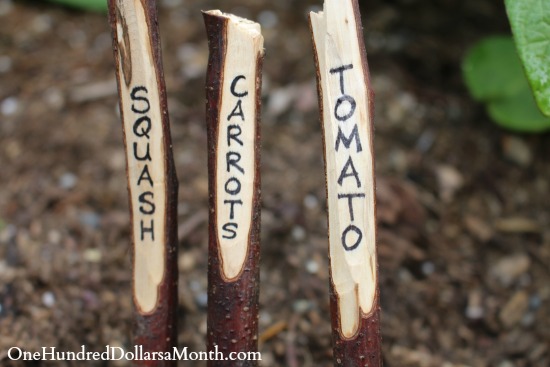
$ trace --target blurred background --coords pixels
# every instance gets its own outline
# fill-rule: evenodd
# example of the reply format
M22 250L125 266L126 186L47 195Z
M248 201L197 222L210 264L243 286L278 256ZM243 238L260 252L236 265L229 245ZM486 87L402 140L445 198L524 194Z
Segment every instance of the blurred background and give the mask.
M504 130L492 123L483 107L469 96L462 78L461 61L469 47L486 35L510 33L503 2L494 0L361 0L365 39L376 102L376 157L383 348L387 366L545 367L550 365L550 220L549 216L550 138L547 134L521 135ZM77 352L82 344L99 351L107 345L130 348L132 322L130 229L121 123L119 119L110 31L106 14L67 8L44 1L0 1L0 366L31 366L22 362L7 362L6 351L12 345L35 351L46 345ZM306 13L321 10L321 0L235 0L213 1L160 0L158 6L175 161L179 179L179 345L194 351L205 351L207 288L207 180L204 87L208 52L201 11L216 8L261 22L266 50L263 81L262 222L260 342L264 366L331 366L331 330L329 325L326 203L321 140L312 51ZM32 366L71 366L75 363L38 363ZM126 364L98 362L97 366ZM180 365L203 366L200 362Z

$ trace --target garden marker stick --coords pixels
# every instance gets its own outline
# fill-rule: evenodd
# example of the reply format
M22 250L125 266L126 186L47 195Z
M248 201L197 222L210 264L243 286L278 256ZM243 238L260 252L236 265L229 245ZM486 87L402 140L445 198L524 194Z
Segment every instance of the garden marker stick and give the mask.
M127 160L127 172L133 243L133 289L136 318L134 343L143 347L143 352L171 352L177 341L176 315L177 303L177 192L178 184L173 161L165 85L162 64L156 5L155 0L109 0L109 10L120 102L120 106ZM176 362L158 361L133 362L145 366L173 366Z
M325 0L323 12L309 14L317 71L318 90L322 124L327 192L329 235L330 277L330 294L333 337L334 366L360 367L382 366L380 346L378 269L376 247L375 186L373 140L373 93L370 87L369 74L357 0Z
M206 112L208 139L209 201L209 244L207 346L210 352L217 346L226 355L232 352L257 353L259 277L260 215L260 125L261 69L263 57L263 40L259 24L215 10L204 13L204 17L210 51L206 84ZM214 361L207 362L209 366L257 366L256 360L226 362Z

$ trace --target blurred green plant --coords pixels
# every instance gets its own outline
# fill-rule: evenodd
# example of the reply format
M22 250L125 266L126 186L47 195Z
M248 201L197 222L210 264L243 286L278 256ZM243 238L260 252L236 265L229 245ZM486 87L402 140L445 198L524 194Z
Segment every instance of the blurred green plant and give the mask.
M506 8L512 31L518 52L538 105L541 110L545 115L550 116L550 1L546 0L505 0Z
M485 103L490 117L498 124L508 129L525 132L539 132L550 128L550 118L543 115L537 106L519 58L512 38L504 36L495 36L484 39L472 47L467 54L463 62L463 74L467 87L474 98Z
M481 41L469 50L463 62L463 74L467 87L474 98L485 103L490 117L498 124L506 128L522 132L538 132L550 129L550 1L532 0L505 0L508 14L512 27L514 37L499 36L489 37Z
M107 0L51 0L49 1L76 8L102 12L106 12L108 8L107 4Z

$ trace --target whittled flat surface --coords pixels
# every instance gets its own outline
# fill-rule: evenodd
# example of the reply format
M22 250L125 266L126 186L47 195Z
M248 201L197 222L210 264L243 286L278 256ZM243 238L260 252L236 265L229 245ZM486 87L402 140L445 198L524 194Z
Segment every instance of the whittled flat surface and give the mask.
M164 157L161 106L158 90L157 78L145 11L142 0L117 1L117 39L120 58L122 114L127 150L128 181L133 223L134 259L134 288L136 305L144 314L153 311L158 301L158 288L164 276L166 204L166 170Z
M374 181L374 158L372 148L372 122L369 112L374 101L368 99L370 92L366 83L368 71L363 69L366 64L362 61L361 48L352 1L343 2L327 0L322 12L310 14L316 53L319 66L319 87L322 93L322 103L328 210L330 269L338 303L340 327L342 335L349 339L358 332L362 315L373 314L377 289L377 271Z
M376 105L377 208L379 215L379 252L384 353L388 366L491 366L503 363L547 367L550 318L547 295L549 247L545 232L548 227L548 136L516 137L532 154L523 167L508 158L511 135L491 125L482 108L467 95L458 65L468 46L487 34L510 32L502 2L480 0L395 2L370 0L361 3ZM120 117L116 113L117 102L110 34L105 15L63 10L45 1L12 1L11 10L0 9L0 163L0 348L0 358L7 345L21 344L37 350L47 344L77 351L82 343L99 350L106 345L129 345L132 326L131 254L128 197ZM158 1L175 162L180 181L179 210L179 312L186 312L185 326L180 318L179 343L197 351L204 349L206 309L207 182L204 115L204 72L207 48L201 11L213 5L255 20L261 19L266 49L262 138L262 278L260 336L280 321L287 325L261 346L265 366L332 366L328 296L327 230L322 148L310 36L306 17L321 1L225 1L217 3ZM500 313L515 296L521 318L502 323ZM527 233L501 232L519 223L501 221L513 217L527 219ZM74 103L71 94L92 98L83 86L103 96ZM508 279L499 264L512 264L515 275ZM9 115L10 102L5 100L15 96L17 108ZM5 72L5 55L11 60L10 72ZM439 184L438 174L445 178L446 185ZM99 82L112 83L107 91ZM461 190L452 189L462 179Z
M218 119L218 125L216 185L216 210L217 238L220 249L223 276L229 280L235 279L242 271L247 253L253 214L254 183L256 179L255 162L256 137L257 95L256 91L257 61L264 53L260 25L242 18L216 11L210 11L209 14L228 19L226 34L226 50L223 68L223 83L221 87L221 102Z

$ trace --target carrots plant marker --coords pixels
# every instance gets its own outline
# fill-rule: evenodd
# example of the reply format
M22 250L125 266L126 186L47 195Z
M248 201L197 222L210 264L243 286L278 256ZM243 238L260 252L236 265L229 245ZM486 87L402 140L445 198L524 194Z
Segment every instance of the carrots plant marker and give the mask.
M223 353L257 351L259 275L260 189L260 129L259 125L260 107L261 73L263 54L263 40L259 24L216 10L204 13L210 52L206 83L207 99L207 115L210 207L209 227L208 312L208 350L213 350L216 345ZM236 361L228 362L210 361L208 366L256 366L256 361Z
M166 95L162 64L156 5L155 0L109 0L109 11L113 37L113 43L127 162L127 173L132 226L133 248L133 289L136 318L135 343L143 346L144 352L154 352L171 351L176 342L176 323L177 277L176 271L177 249L177 181L172 155ZM155 362L154 366L173 365L173 362ZM142 362L147 365L153 362Z
M378 269L376 248L375 189L373 139L373 94L371 90L358 3L354 0L325 0L323 12L310 14L310 19L317 71L318 90L324 140L324 150L327 192L329 233L331 308L335 365L352 366L381 366L380 347Z

